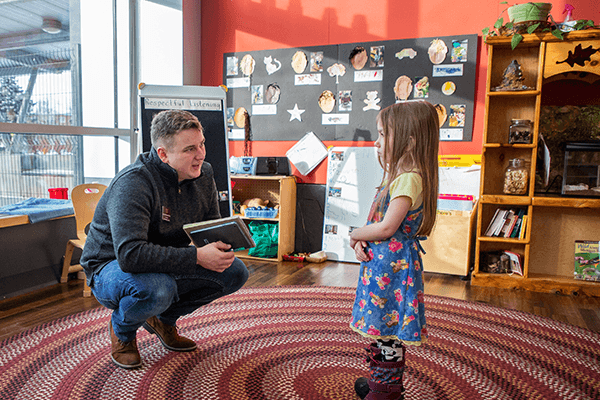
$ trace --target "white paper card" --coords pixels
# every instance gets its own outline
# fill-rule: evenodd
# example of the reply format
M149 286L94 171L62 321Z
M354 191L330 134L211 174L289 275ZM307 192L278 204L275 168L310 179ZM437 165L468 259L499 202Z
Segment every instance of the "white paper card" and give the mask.
M355 71L354 74L354 82L367 82L382 81L383 79L383 71L381 70L366 70L364 71Z
M229 133L228 138L232 140L244 140L245 136L245 130L243 129L230 129Z
M452 64L448 65L434 65L433 68L432 76L435 77L458 76L463 76L463 64Z
M228 78L226 81L226 86L229 88L249 88L250 86L250 78L248 77L243 77L241 78Z
M349 114L323 114L322 117L322 124L325 125L348 125L349 123Z
M295 75L295 84L296 86L307 85L320 85L321 83L321 74L315 73L311 74L307 74Z
M252 108L252 115L276 115L277 113L277 105L275 104L267 104L263 105L253 105Z
M459 141L463 140L463 129L457 128L452 129L450 128L446 128L444 129L440 129L440 140L443 141L445 140L448 141L456 140Z
M286 152L286 155L291 163L296 167L301 174L305 176L313 170L327 155L327 149L321 140L312 132L308 132L305 136Z

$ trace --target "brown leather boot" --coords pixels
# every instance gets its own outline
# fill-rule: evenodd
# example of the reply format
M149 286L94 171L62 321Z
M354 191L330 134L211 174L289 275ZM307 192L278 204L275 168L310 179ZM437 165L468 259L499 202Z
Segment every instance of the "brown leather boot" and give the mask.
M142 364L140 355L137 346L136 338L129 342L123 342L116 336L112 327L112 321L109 322L109 327L111 339L111 357L113 362L120 367L126 369L132 369L140 367Z
M197 347L196 343L192 340L179 335L176 327L164 324L155 315L144 322L143 327L152 334L156 334L159 339L162 343L164 347L170 350L175 351L183 352L195 350Z

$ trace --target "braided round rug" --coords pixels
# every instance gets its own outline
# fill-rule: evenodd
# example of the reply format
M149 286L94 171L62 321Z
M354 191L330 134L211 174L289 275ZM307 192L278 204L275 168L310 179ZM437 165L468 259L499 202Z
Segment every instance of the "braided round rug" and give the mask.
M110 360L109 309L99 308L54 321L14 336L0 343L0 399L224 399L254 400L319 399L356 399L352 384L357 377L366 375L365 348L370 343L350 330L348 324L355 289L336 287L283 286L245 289L214 302L179 320L180 333L199 342L198 350L188 353L167 352L154 336L140 328L137 338L143 363L143 368L128 371L117 367ZM408 349L404 380L407 399L600 399L600 335L584 329L522 312L503 309L487 305L435 296L425 296L430 341L420 347L412 346Z

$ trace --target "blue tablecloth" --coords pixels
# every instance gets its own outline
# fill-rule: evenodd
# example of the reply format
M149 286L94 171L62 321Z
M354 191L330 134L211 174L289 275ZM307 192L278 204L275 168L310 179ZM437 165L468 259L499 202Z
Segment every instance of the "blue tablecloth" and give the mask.
M38 222L55 218L74 214L74 211L71 200L40 198L33 198L33 197L23 201L5 206L0 206L0 214L21 215L28 215L30 223Z

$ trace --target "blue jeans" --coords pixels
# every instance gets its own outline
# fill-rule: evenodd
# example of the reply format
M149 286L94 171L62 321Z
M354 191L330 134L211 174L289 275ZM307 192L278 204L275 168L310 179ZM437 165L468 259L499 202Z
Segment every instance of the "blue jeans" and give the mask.
M188 314L220 297L233 293L241 288L248 279L249 273L244 263L236 257L231 266L221 273L210 271L198 265L198 274L184 276L161 273L127 273L122 271L116 260L111 261L98 273L92 277L92 291L97 300L106 307L113 310L111 318L112 326L116 336L123 342L129 342L135 338L137 329L150 317L157 316L161 322L175 327L178 317Z

